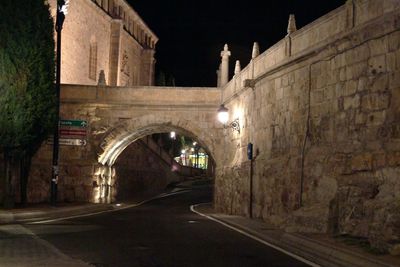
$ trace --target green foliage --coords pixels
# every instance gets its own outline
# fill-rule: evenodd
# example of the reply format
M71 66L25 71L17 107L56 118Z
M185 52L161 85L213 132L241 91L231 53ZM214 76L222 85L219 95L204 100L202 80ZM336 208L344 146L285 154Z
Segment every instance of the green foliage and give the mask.
M0 9L0 128L0 151L10 150L18 154L33 155L42 142L52 130L55 124L54 54L54 31L53 21L49 13L49 6L44 1L8 0L3 0Z
M157 85L155 86L168 86L175 87L175 79L173 75L167 72L165 72L162 70L161 70L157 72L155 84Z

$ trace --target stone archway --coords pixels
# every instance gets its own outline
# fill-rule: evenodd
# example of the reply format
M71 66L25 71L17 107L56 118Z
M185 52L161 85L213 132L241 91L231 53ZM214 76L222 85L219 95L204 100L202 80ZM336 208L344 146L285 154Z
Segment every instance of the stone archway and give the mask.
M216 146L216 142L218 141L216 129L210 128L201 128L199 125L192 121L164 114L159 116L149 115L139 117L123 121L111 128L105 133L98 149L98 166L93 178L97 181L98 187L94 191L94 202L109 202L114 200L114 196L112 188L116 178L113 166L120 154L131 144L143 137L156 133L175 131L179 134L190 137L196 140L200 146L204 148L215 167Z
M198 140L200 145L204 147L212 158L215 158L216 150L215 151L217 134L213 132L217 129L200 128L195 122L188 120L166 115L157 116L153 115L148 115L139 117L124 121L113 127L105 133L98 152L98 162L103 165L112 166L119 154L130 144L140 138L153 133L174 131L194 138Z

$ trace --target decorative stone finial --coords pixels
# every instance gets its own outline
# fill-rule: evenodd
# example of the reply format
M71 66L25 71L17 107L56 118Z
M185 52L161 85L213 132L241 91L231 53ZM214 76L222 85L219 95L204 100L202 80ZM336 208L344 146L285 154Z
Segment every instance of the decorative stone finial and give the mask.
M289 35L296 31L297 29L296 25L295 16L294 14L290 14L289 17L287 32L288 34Z
M100 70L99 74L98 85L103 86L107 85L106 84L106 82L104 70Z
M238 60L236 60L235 69L234 68L234 73L236 76L239 72L240 74L241 68L240 61Z
M256 58L259 54L259 46L257 42L254 42L252 52L252 59Z
M224 49L225 50L221 51L221 57L229 57L231 54L231 52L230 52L227 44L224 45Z
M225 50L221 51L221 67L220 74L221 78L220 82L220 86L223 86L228 83L229 77L229 58L231 54L231 53L228 49L228 45L226 44L224 45L224 49Z

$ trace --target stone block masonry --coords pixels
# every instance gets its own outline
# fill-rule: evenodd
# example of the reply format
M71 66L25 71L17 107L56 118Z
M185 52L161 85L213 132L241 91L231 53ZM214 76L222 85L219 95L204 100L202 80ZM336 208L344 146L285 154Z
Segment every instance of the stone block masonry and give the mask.
M179 134L191 137L207 150L208 154L215 160L223 152L218 149L222 125L218 125L215 119L217 109L221 95L220 89L212 88L147 87L116 87L72 85L63 85L61 89L61 119L83 120L88 122L87 128L86 145L82 146L60 146L60 177L58 187L58 201L111 202L117 197L127 197L139 192L160 190L171 181L177 181L177 176L164 166L159 164L148 152L134 142L141 138L156 133L175 131ZM49 186L51 166L52 146L44 143L33 159L28 186L28 202L46 202L49 198Z
M285 38L291 38L290 48L285 47L288 42L281 41L254 59L223 88L224 103L234 115L239 117L242 128L240 133L225 131L224 150L228 152L219 161L217 172L214 204L219 211L259 218L291 231L344 234L368 238L372 246L383 251L397 251L400 244L400 175L399 155L400 151L399 127L400 123L400 74L399 70L400 36L400 7L397 1L354 0L299 30L291 33ZM248 142L254 143L256 154L253 164L253 177L250 177L250 165L244 148ZM244 87L236 81L250 78L254 86ZM255 69L252 77L249 69Z

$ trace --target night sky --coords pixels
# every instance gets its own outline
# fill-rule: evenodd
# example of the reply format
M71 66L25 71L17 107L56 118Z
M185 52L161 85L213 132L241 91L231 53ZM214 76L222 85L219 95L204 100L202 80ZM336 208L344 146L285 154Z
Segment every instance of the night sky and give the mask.
M170 73L175 79L176 86L216 86L216 71L220 62L220 51L223 50L223 45L227 43L232 54L230 58L230 78L233 73L234 62L239 59L243 68L249 63L253 42L258 41L261 53L281 39L286 35L288 17L291 13L295 14L298 29L345 3L346 0L275 0L271 1L263 0L246 1L208 0L127 0L139 14L146 23L160 39L156 47L156 71L162 70L166 73Z

